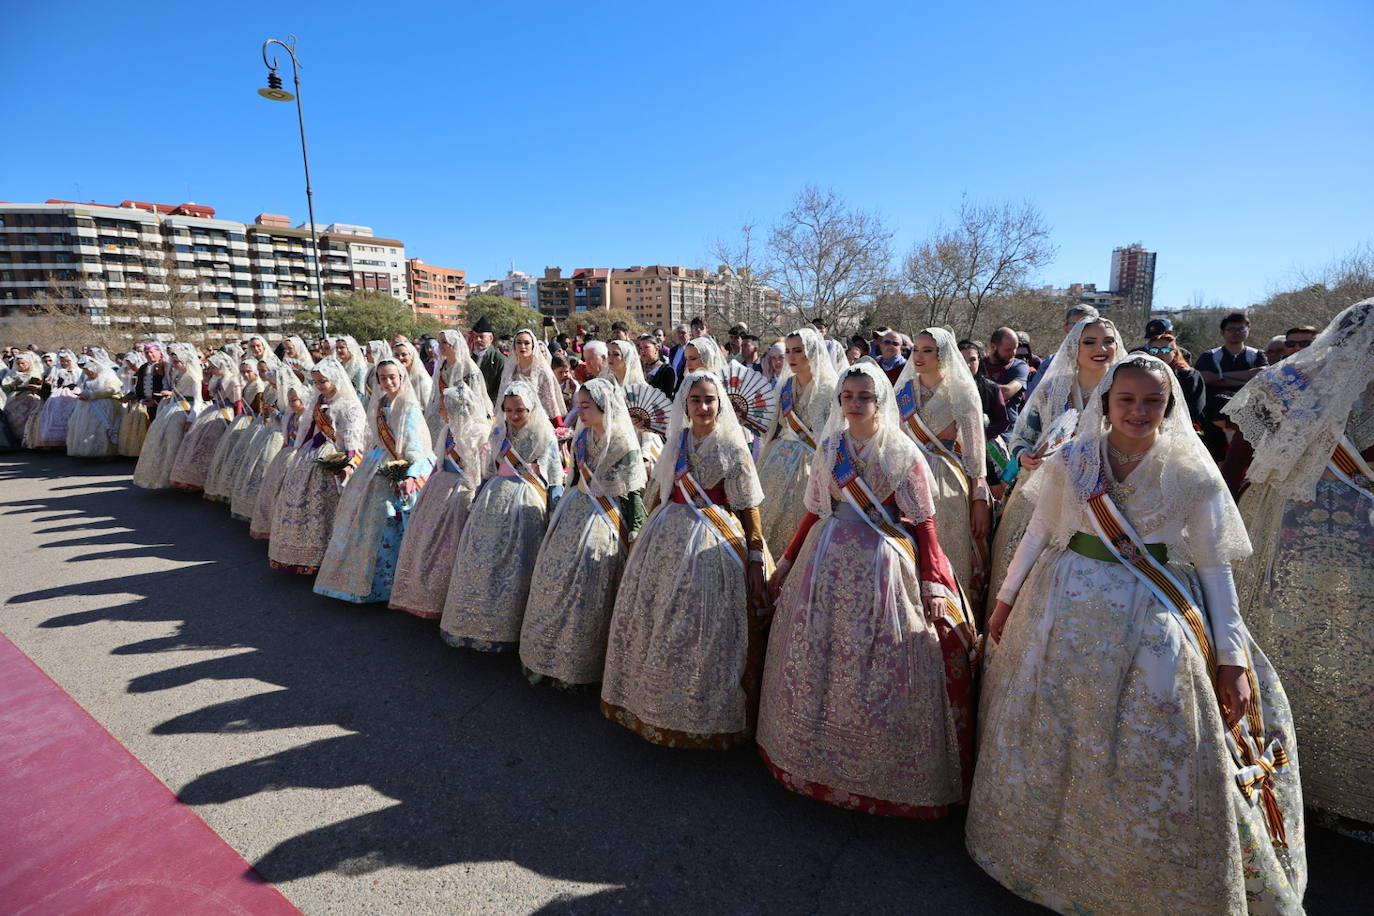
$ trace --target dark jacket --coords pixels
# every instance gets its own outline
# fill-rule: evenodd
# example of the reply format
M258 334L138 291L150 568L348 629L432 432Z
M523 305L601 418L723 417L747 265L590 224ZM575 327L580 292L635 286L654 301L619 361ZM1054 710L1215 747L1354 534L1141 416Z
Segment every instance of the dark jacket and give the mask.
M484 378L489 396L499 415L500 407L498 402L500 380L504 372L506 358L494 344L486 349L478 363L478 367Z

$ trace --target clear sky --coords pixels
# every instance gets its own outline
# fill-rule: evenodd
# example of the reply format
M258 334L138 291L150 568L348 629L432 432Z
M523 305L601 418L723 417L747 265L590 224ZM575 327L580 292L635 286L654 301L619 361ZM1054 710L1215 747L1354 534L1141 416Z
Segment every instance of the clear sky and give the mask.
M1178 307L1196 295L1240 307L1373 237L1374 65L1374 2L1247 3L811 2L578 3L112 2L0 0L0 79L7 88L4 139L0 144L0 200L195 201L244 222L263 210L306 218L294 106L261 100L263 39L298 34L318 222L362 223L406 243L408 254L468 271L471 281L550 266L707 265L711 241L748 221L770 224L807 182L832 189L889 221L900 253L947 218L965 192L975 201L1029 200L1045 213L1061 251L1041 283L1107 282L1111 248L1138 241L1159 252L1156 307Z

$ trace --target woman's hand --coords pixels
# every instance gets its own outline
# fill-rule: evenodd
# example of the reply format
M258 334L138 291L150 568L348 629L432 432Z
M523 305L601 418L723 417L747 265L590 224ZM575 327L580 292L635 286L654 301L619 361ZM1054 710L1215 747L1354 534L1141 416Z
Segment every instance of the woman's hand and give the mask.
M1043 464L1044 459L1027 451L1022 453L1018 460L1020 467L1026 470L1033 471Z
M1012 605L1000 600L996 602L994 611L988 622L987 631L994 643L1000 643L1004 630L1012 609Z
M970 510L970 524L972 537L978 541L985 541L991 533L992 527L992 512L988 501L980 499L972 502Z
M746 575L747 589L750 604L757 609L766 608L771 605L762 560L753 560L748 563Z
M768 593L773 603L777 602L783 587L786 577L792 567L792 561L784 557L777 562L774 572L767 584Z
M401 491L404 496L408 498L413 496L420 489L415 478L405 478L401 484Z
M1217 671L1217 691L1220 708L1226 725L1229 729L1240 721L1247 713L1249 705L1253 700L1246 668L1241 666L1219 665Z

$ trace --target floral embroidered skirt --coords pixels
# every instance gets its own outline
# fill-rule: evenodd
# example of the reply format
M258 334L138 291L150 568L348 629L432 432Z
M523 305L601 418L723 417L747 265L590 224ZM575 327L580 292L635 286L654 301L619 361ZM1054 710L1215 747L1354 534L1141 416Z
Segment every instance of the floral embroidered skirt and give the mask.
M118 438L121 413L117 400L107 399L79 401L69 420L66 438L66 447L68 455L80 457L112 457L118 453Z
M257 497L270 466L282 447L283 434L275 421L255 426L242 451L239 465L233 476L230 504L232 517L242 521L250 521L253 515Z
M1207 667L1174 615L1125 566L1052 549L1045 552L1030 573L985 673L978 762L966 828L967 847L978 865L1014 893L1063 913L1137 913L1145 900L1152 912L1175 914L1299 913L1306 880L1302 801L1291 714L1282 686L1264 655L1251 644L1267 738L1279 741L1292 760L1271 777L1286 827L1288 849L1278 849L1269 838L1262 804L1244 798L1236 781L1237 767L1225 744L1222 718ZM1198 602L1202 591L1190 568L1170 567Z
M203 490L212 458L219 443L229 427L229 423L218 408L208 407L196 420L182 442L171 471L171 486L178 489L196 492Z
M325 554L334 526L335 514L340 499L339 478L330 470L314 461L323 449L334 450L333 444L327 442L320 448L306 448L296 453L286 470L272 514L268 556L271 568L306 575L316 575Z
M291 466L299 459L301 453L294 447L287 447L283 442L282 446L268 464L257 493L254 498L249 531L250 537L261 540L270 540L273 517L283 483Z
M457 553L457 549L474 494L463 475L451 471L435 471L424 485L408 522L398 558L389 607L427 619L437 620L441 617Z
M757 469L762 491L768 495L759 508L766 542L774 556L782 556L790 544L806 512L804 497L808 483L812 454L802 442L784 435L772 443Z
M203 494L204 498L219 502L228 502L231 495L226 489L232 486L232 473L236 466L234 457L242 448L254 428L252 418L244 414L235 418L221 437L209 464L204 484Z
M195 417L194 413L172 401L162 405L144 440L132 479L133 485L148 489L164 489L170 486L170 476L174 462L187 432L188 425Z
M147 407L137 400L123 404L123 415L118 438L118 453L123 456L137 458L140 454L143 443L151 424Z

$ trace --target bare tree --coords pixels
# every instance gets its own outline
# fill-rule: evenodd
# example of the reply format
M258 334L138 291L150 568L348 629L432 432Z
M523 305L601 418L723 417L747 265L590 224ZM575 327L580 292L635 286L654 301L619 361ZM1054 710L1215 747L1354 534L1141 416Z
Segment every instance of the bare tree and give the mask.
M777 305L775 291L769 286L773 270L762 258L762 247L755 237L757 225L751 219L742 225L736 240L716 239L708 253L717 266L714 271L715 295L708 297L707 313L704 317L708 327L727 326L742 321L753 331L763 334L780 334L791 328L782 328L786 322Z
M795 313L799 321L823 320L833 327L845 329L855 324L874 296L880 292L891 261L890 241L893 235L877 215L849 208L844 200L834 192L806 186L771 231L768 243L773 284L780 294L782 307Z
M1296 271L1291 287L1276 290L1250 312L1252 324L1250 345L1262 347L1269 338L1295 326L1310 325L1320 330L1338 313L1354 303L1374 296L1374 244L1365 242L1321 268Z
M955 225L948 229L941 227L929 238L915 244L903 263L903 276L922 311L926 325L949 325L964 334L979 328L986 305L1022 290L1031 276L1052 261L1058 249L1050 241L1050 229L1037 209L1030 202L974 205L965 197L961 202Z

